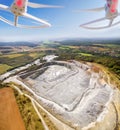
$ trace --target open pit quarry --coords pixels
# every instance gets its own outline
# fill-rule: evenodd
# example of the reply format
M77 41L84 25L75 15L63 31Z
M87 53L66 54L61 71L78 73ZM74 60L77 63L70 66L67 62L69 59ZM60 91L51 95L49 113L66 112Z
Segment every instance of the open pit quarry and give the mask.
M25 72L25 71L18 75L26 85L33 91L34 91L37 96L39 96L39 100L41 105L53 115L58 119L67 125L68 125L74 130L74 129L79 130L117 130L117 128L120 122L120 93L118 89L105 80L106 76L99 68L95 67L94 68L92 64L85 64L75 61L71 61L67 62L63 61L52 61L42 64L40 68L30 72Z

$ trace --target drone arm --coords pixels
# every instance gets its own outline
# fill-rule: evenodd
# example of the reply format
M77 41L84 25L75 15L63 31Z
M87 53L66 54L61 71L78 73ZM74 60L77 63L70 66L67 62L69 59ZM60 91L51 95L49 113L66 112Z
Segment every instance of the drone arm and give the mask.
M62 8L62 6L56 6L50 5L38 4L36 3L28 2L28 6L34 8Z

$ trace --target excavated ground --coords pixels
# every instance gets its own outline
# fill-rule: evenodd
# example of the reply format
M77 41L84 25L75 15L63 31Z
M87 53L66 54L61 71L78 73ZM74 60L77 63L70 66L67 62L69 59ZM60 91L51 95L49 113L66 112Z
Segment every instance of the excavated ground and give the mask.
M36 92L36 94L40 96L45 108L48 109L60 119L66 123L78 129L79 130L81 129L86 130L90 128L98 130L100 129L104 130L114 130L116 127L118 121L119 123L119 116L117 112L116 103L120 105L120 94L118 90L117 89L113 89L110 85L105 82L103 73L101 71L97 70L98 71L93 70L92 66L80 63L76 61L69 62L58 61L54 62L51 62L47 63L40 69L36 71L30 75L25 79L28 83L32 85L32 89ZM21 77L25 75L24 73Z

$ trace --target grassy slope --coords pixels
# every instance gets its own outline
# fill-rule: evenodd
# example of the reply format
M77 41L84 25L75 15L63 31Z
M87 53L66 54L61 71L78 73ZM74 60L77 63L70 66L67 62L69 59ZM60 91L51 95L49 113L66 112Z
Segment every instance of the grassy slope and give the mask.
M47 114L40 108L38 108L38 109L42 116L44 120L48 126L50 130L58 130L54 124L52 122Z
M15 90L15 95L17 102L18 105L23 119L25 124L26 130L44 130L43 124L42 123L34 109L30 100L31 99L29 99L23 95L19 95L17 91L15 89L14 92Z

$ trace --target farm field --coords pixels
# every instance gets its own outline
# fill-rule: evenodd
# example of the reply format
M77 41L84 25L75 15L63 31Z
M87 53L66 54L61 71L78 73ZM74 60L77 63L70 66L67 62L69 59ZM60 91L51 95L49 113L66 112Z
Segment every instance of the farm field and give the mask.
M14 96L13 90L10 88L2 88L4 89L0 89L0 130L25 130L25 127L22 119L17 105L16 100Z
M0 74L2 74L6 72L7 70L12 68L12 67L6 64L0 64Z
M94 56L92 54L86 53L79 53L80 55L85 56Z
M27 52L25 53L21 53L15 54L17 53L11 54L5 54L0 56L0 74L2 74L14 68L16 68L20 66L26 65L26 64L30 63L36 59L39 58L44 55L44 52L39 53L41 52Z
M22 53L17 53L19 54L15 53L13 54L6 54L2 56L2 54L0 57L4 57L13 58L19 57L23 55Z

